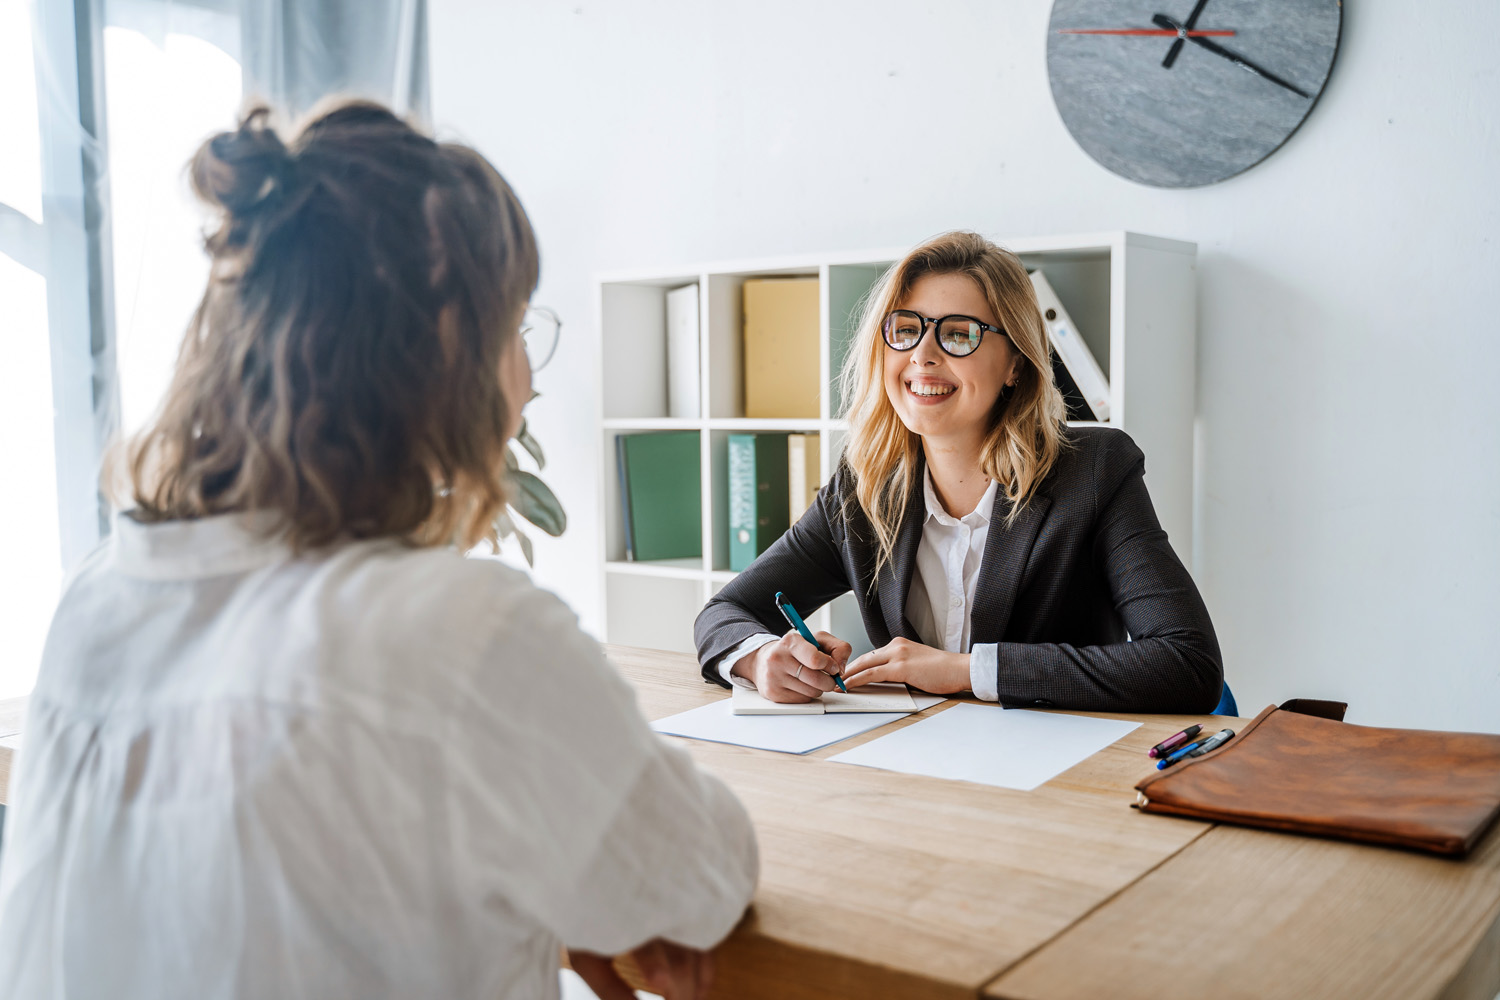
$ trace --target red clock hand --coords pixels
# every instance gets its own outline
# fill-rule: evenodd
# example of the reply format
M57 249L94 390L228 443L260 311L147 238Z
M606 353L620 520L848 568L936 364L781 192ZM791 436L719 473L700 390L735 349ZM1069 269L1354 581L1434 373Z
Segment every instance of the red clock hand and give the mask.
M1174 30L1150 29L1059 29L1056 33L1111 35L1134 36L1169 37L1178 38L1181 34ZM1213 31L1186 31L1186 37L1233 37L1236 33L1231 30L1215 30Z

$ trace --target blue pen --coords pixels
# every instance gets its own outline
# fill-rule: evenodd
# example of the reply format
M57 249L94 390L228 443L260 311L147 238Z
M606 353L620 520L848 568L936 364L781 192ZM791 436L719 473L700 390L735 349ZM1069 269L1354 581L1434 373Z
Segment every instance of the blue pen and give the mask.
M1158 762L1157 769L1163 769L1185 758L1207 741L1196 741L1173 752L1166 758Z
M789 624L800 633L803 638L822 652L827 653L808 628L794 607L788 602L783 600L783 592L776 592L774 600L776 605ZM847 688L839 675L834 673L833 677L840 691L847 692Z

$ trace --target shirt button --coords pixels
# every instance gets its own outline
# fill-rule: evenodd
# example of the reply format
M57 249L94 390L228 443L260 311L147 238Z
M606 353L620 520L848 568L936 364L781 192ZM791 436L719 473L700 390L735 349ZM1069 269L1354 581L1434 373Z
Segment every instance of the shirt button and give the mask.
M955 608L955 609L961 607L963 603L963 599L958 596L952 596L950 599L950 607Z

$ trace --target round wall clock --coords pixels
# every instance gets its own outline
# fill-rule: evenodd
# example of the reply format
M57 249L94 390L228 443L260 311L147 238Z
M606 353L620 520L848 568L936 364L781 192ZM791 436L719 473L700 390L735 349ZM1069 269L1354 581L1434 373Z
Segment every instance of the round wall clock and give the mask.
M1080 146L1102 166L1128 179L1158 187L1195 187L1221 181L1254 166L1280 147L1307 117L1328 80L1338 50L1342 17L1341 0L1054 0L1046 51L1051 88L1060 116Z

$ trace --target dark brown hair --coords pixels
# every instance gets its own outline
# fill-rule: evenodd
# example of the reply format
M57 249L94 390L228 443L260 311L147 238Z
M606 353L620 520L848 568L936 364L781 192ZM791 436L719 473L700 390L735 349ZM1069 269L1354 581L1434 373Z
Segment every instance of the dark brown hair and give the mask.
M286 144L271 126L267 108L252 108L234 130L213 136L198 150L189 167L193 190L219 213L205 244L213 263L209 284L183 341L171 383L157 417L124 450L136 518L147 522L196 518L234 511L275 511L275 530L299 550L346 538L396 536L421 545L493 541L493 522L507 500L503 471L509 410L499 382L498 367L538 278L538 252L531 225L511 188L480 154L460 144L437 143L376 103L344 102L312 115Z

